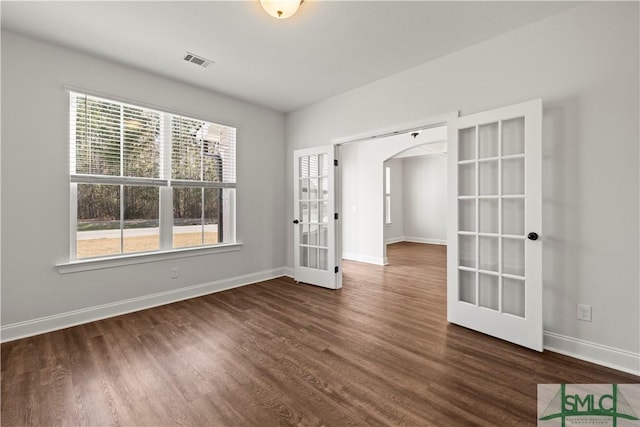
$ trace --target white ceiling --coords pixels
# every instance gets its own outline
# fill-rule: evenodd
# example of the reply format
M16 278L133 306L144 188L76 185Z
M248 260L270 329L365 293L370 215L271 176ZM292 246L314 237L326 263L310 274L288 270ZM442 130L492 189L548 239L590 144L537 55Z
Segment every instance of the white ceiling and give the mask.
M276 20L265 13L257 1L237 1L51 2L1 1L2 27L8 29L153 72L285 112L291 111L458 50L576 6L577 2L391 1L333 1L305 0L296 15L286 20ZM182 60L186 50L216 62L206 69Z

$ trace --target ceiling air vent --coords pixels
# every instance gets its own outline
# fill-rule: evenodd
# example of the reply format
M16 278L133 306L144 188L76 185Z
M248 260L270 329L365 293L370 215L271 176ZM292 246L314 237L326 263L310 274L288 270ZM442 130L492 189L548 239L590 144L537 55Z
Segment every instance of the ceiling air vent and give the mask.
M210 66L214 62L189 52L187 52L184 57L183 59L188 62L190 62L203 67L206 68Z

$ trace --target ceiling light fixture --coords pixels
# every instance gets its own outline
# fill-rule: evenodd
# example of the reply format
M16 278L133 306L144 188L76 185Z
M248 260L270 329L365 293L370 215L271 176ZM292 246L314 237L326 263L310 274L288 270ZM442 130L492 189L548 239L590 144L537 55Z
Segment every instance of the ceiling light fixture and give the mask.
M284 19L294 15L304 0L260 0L261 5L268 14L276 18L280 19Z

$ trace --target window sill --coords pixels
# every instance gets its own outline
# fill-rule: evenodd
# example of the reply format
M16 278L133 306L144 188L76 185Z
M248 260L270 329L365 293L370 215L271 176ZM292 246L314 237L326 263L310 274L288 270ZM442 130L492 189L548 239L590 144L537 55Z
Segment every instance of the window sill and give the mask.
M240 251L242 247L242 243L231 243L212 246L175 249L157 252L131 254L109 257L76 260L68 262L56 264L55 266L60 274L65 274L131 265L138 264L162 261L167 260L220 253Z

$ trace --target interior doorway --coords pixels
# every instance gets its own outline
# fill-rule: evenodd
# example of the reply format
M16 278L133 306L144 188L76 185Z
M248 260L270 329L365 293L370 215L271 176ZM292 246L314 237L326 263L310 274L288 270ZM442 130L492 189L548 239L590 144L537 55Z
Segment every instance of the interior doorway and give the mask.
M424 244L446 245L447 225L447 147L446 140L420 145L397 154L383 162L384 184L384 223L383 227L385 264L390 264L391 258L387 254L388 245L404 242Z
M357 249L373 252L359 256L360 260L384 265L384 231L370 232L368 221L384 224L384 175L382 167L359 167L364 160L385 160L417 143L406 138L407 132L414 139L418 136L415 131L421 129L423 134L440 135L447 143L447 217L447 315L450 322L540 351L543 347L542 318L542 246L539 240L542 220L541 173L542 100L536 99L460 117L453 115L444 116L426 126L407 127L405 131L395 131L336 140L329 146L294 151L294 172L300 166L294 177L294 213L296 217L302 212L304 221L292 221L303 231L294 237L301 254L312 245L315 251L304 259L319 260L318 249L334 251L336 264L332 276L329 263L302 265L294 252L294 277L297 281L303 270L320 269L333 289L341 287L341 262L350 247L338 248L350 231L364 238L355 240ZM356 186L357 200L367 203L364 216L353 221L353 227L348 226L348 215L340 216L339 212L357 214L361 207L357 205L345 206L340 194L344 186L320 187L321 183L341 182L340 171L347 180L347 170L358 184L366 184L364 190ZM336 236L333 242L311 243L305 238L315 236L315 230L306 232L305 225L326 225L328 234ZM340 149L366 139L369 144L354 144L354 168L340 168ZM321 213L320 204L326 201L328 214L334 205L334 222ZM316 166L304 168L306 157ZM388 136L395 138L393 145L383 140ZM304 215L308 211L313 213L308 221ZM324 164L325 155L327 168L317 166ZM319 280L310 284L323 285Z
M386 265L388 261L386 250L387 239L391 230L396 231L395 236L399 241L410 240L421 243L446 243L446 144L447 130L446 126L434 126L426 129L414 129L378 138L370 138L339 145L340 173L340 189L338 199L341 205L342 219L342 259L364 262L379 265ZM432 179L440 182L429 184L440 186L439 192L441 216L438 234L430 236L425 233L426 225L414 220L426 214L412 213L408 215L410 235L404 236L403 213L396 217L395 227L393 221L389 222L389 207L403 198L404 189L402 183L402 165L407 162L410 180L408 198L417 203L410 209L420 209L420 205L432 205L427 202L428 196L419 198L410 196L412 193L419 194L422 183L414 181L425 174L419 168L430 162ZM395 190L390 193L386 191L392 174L396 177L390 181Z

